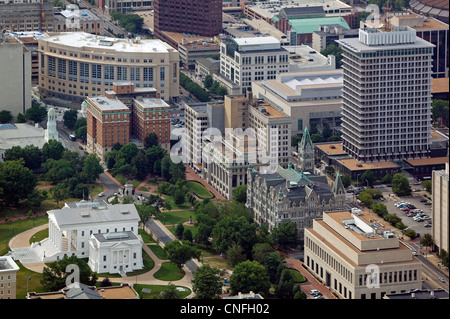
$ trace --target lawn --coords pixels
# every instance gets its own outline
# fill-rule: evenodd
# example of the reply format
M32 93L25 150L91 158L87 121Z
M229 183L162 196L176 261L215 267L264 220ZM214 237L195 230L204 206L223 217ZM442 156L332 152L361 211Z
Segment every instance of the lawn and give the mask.
M165 211L161 212L161 216L157 219L165 225L175 225L189 221L189 220L191 216L194 223L195 223L196 218L193 210L184 210L180 211Z
M294 281L294 283L302 283L306 281L306 279L298 270L290 268L289 270Z
M168 260L169 258L165 250L161 246L157 245L148 245L148 246L157 257L162 260Z
M161 265L160 269L154 274L154 278L157 279L170 282L173 281L177 281L183 278L185 274L184 270L182 268L181 270L177 267L175 263L171 262L163 262Z
M195 181L188 181L187 183L186 181L186 186L198 197L202 199L211 199L215 196L213 194L200 183Z
M25 219L13 222L4 223L0 224L0 256L4 255L10 250L8 245L11 238L20 233L30 229L37 226L48 223L48 215L43 216Z
M160 293L163 291L168 289L168 285L152 285L134 284L133 287L140 297L140 299L159 299ZM178 292L180 293L180 297L184 299L185 298L192 292L189 288L181 286L175 286L180 289L182 290ZM151 292L144 292L143 289L147 289Z

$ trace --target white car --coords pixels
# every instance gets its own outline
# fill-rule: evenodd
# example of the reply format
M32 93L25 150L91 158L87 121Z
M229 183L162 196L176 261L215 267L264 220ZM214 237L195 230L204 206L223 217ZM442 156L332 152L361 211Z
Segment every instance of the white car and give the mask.
M320 291L319 291L315 289L311 290L310 289L310 294L313 295L320 294Z
M102 192L98 195L98 197L102 197L106 195Z

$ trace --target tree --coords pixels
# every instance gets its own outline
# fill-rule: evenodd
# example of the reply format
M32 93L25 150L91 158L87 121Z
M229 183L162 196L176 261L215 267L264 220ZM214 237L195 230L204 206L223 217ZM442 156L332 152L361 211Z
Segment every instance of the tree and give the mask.
M432 247L434 245L434 241L431 234L427 233L425 233L421 239L420 242L421 245L427 248L430 247Z
M267 256L271 253L275 251L275 250L270 244L266 243L258 243L253 246L252 253L252 255L253 259L259 262L260 264L265 265L265 263Z
M392 178L393 178L391 174L387 173L386 174L382 179L383 180L381 180L383 184L390 184L392 182Z
M84 161L83 171L86 175L88 177L88 181L92 183L97 179L104 170L97 155L98 154L89 154Z
M334 55L336 59L336 68L341 68L342 66L342 55L343 51L341 47L334 44L330 44L320 53L325 56L332 55Z
M265 267L260 264L256 261L249 261L247 260L237 265L234 270L230 278L230 287L233 295L240 293L247 293L251 291L265 294L269 291L270 285L269 277L265 268Z
M286 222L287 223L282 223L278 226L274 227L271 232L275 242L275 244L285 249L288 248L294 248L300 244L300 239L298 235L298 231L294 223Z
M77 120L78 115L77 110L73 109L71 109L64 112L63 119L64 124L68 129L73 130L75 126L75 124Z
M219 275L220 270L207 264L200 267L195 271L193 280L192 281L192 288L196 299L212 299L222 293L222 281Z
M75 282L79 282L91 286L95 286L97 279L97 275L94 271L93 273L85 260L80 259L75 256L71 256L63 255L65 256L61 259L51 263L43 269L41 284L42 284L45 291L57 291L65 287L67 278L73 272L67 272L70 268L67 267L70 265L77 265L79 272L79 278L74 278Z
M358 198L365 206L370 207L371 207L374 202L374 201L370 193L366 192L361 192L358 196Z
M135 167L137 171L136 177L141 180L144 180L147 175L148 171L148 160L143 151L140 151L137 155L133 157L131 161L131 165Z
M330 139L331 135L332 137L333 131L330 127L328 123L324 123L323 126L322 134L323 138L328 140L329 137Z
M196 259L200 258L200 251L191 246L186 244L182 244L178 241L172 241L174 242L167 243L164 249L168 253L169 260L176 264L179 269L181 270L182 265L192 258L196 258Z
M184 231L184 227L182 223L181 223L177 224L177 225L175 229L175 235L178 239L182 239L182 238Z
M42 164L42 169L46 172L45 175L46 179L50 181L55 184L73 176L77 173L76 172L74 165L69 161L65 159L60 159L56 160L52 158L50 158Z
M449 101L436 99L432 101L431 109L432 115L432 117L434 122L444 126L449 126Z
M289 268L288 270L287 268L282 271L280 279L275 289L275 294L278 298L283 299L292 299L294 295L294 281L291 274Z
M227 259L228 259L230 263L233 267L242 262L246 260L246 256L243 252L243 248L239 245L235 243L231 243L233 244L230 246L226 252Z
M184 193L182 189L176 189L174 193L174 201L176 205L182 205L185 201L185 191Z
M375 213L379 216L382 217L388 213L387 206L382 203L375 203L370 206L370 207L374 213Z
M342 182L344 187L346 188L350 186L351 184L351 179L350 175L346 174L342 176L341 179Z
M152 147L154 146L158 146L158 136L153 132L149 134L145 137L145 146L147 149Z
M10 111L6 110L2 110L1 112L0 110L0 124L8 123L12 121L13 117Z
M18 113L16 120L17 123L25 123L27 121L24 114L20 113Z
M432 192L432 182L430 180L426 180L421 182L421 186L429 193L431 194Z
M335 172L335 168L332 166L326 166L324 170L325 173L329 175L334 176Z
M36 123L39 123L43 121L47 116L47 111L45 107L41 106L38 104L32 103L32 107L26 110L25 117L26 121L32 121Z
M365 183L371 185L373 185L376 179L374 173L370 170L366 170L361 176L361 180Z
M312 142L315 143L319 143L321 142L323 138L322 135L321 135L317 133L316 134L312 134L310 135L311 139Z
M191 242L193 241L193 237L192 232L189 228L185 228L182 235L182 240L185 241Z
M213 79L212 75L208 74L208 76L207 74L203 82L203 83L205 87L205 88L209 89L212 85L213 83Z
M140 204L142 205L135 205L139 216L140 218L140 222L142 223L143 227L146 223L151 217L155 212L155 208L153 206L145 204Z
M241 245L247 255L251 256L251 251L253 246L256 242L256 225L250 222L243 216L237 217L234 215L229 215L224 217L215 225L212 232L213 244L214 249L219 252L226 252L229 247L234 243Z
M87 126L81 126L75 130L75 137L78 139L82 140L83 142L87 140Z
M25 167L23 159L20 159L16 161L12 161L0 162L0 189L2 189L2 195L0 198L0 202L2 199L6 206L12 205L16 207L21 199L26 199L33 192L35 187L37 184L37 178L29 168Z
M45 160L51 158L57 160L61 158L64 151L64 147L61 143L57 141L52 139L45 143L42 149L43 159Z
M274 283L278 282L281 275L281 273L285 266L284 263L283 259L285 259L277 252L275 251L268 254L265 259L264 266L266 267L270 282Z
M179 180L185 180L186 176L186 167L185 167L183 162L175 163L170 160L169 169L170 180L172 183L176 183Z
M233 198L233 200L240 203L245 204L247 199L247 186L245 183L244 185L240 185L235 187L232 192Z
M58 209L59 207L59 202L69 197L69 193L67 189L61 184L60 184L51 188L49 191L51 195L56 202L57 204Z
M170 283L168 286L168 288L160 292L160 299L181 299L180 293L178 291L175 285Z
M167 155L163 157L161 161L161 175L165 181L169 181L171 177L170 172L170 170L171 160L169 155Z
M406 196L411 194L411 188L408 180L404 175L400 173L396 173L393 177L392 184L392 188L393 192L399 196Z
M405 229L404 235L412 239L416 237L416 233L414 229L407 229L406 231Z
M43 192L36 189L29 194L27 198L26 205L27 206L31 208L33 213L36 213L36 210L40 207L42 203L46 198L46 193Z

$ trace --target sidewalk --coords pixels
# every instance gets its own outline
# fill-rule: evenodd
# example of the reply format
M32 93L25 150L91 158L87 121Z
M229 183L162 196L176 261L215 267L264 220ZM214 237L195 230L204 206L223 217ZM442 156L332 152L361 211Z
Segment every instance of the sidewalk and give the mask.
M196 174L192 168L186 165L185 164L186 170L186 180L189 181L189 180L198 181L214 195L216 199L222 200L226 200L226 198L219 193L209 184L197 174Z
M287 266L293 268L297 270L306 278L308 283L301 284L302 291L309 297L311 297L309 291L313 289L319 290L323 296L327 299L337 299L337 297L332 293L330 289L323 284L317 281L313 275L302 266L303 262L296 259L290 258L286 258Z

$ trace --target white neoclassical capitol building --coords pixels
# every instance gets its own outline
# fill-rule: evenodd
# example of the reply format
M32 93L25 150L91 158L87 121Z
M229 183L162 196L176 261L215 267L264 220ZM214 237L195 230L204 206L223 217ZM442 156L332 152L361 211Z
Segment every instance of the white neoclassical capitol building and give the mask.
M49 238L31 246L38 251L44 262L49 262L61 259L66 255L70 256L75 255L80 258L89 258L88 264L92 270L98 273L124 273L143 268L142 255L142 239L138 232L138 226L140 218L134 204L124 204L110 205L103 201L81 201L74 203L66 203L62 209L51 210L47 212L49 219Z

